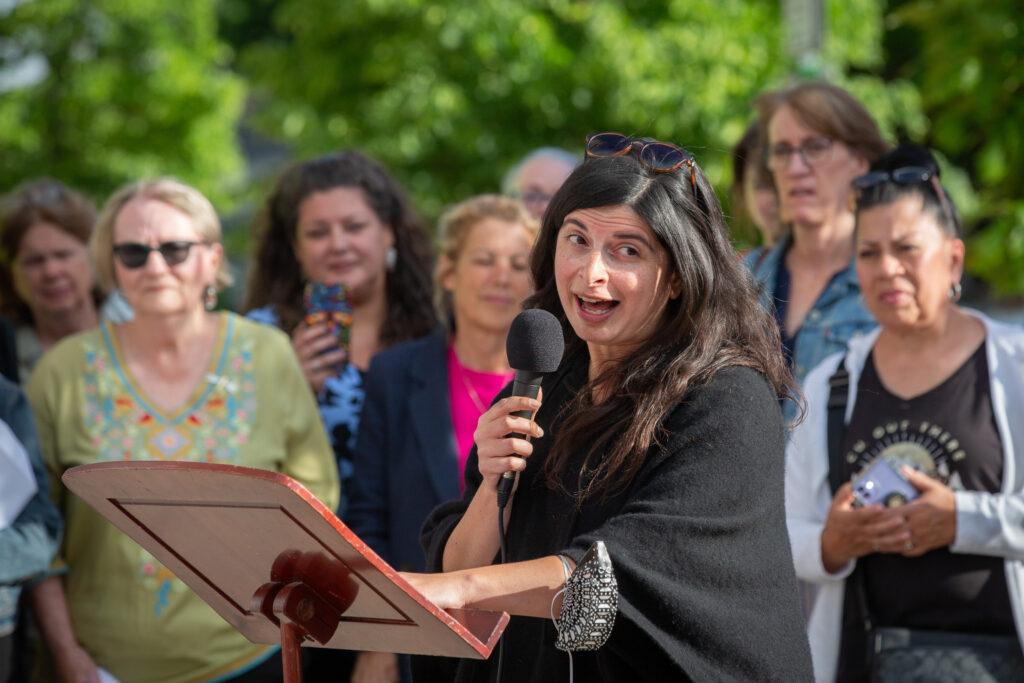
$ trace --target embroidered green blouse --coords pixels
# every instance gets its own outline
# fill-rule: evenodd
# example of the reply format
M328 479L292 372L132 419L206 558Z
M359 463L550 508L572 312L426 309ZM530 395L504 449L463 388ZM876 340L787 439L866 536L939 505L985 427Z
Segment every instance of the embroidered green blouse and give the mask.
M246 640L144 550L63 489L59 479L66 469L80 464L114 460L174 460L216 462L275 470L297 479L331 509L336 509L339 486L335 461L319 418L316 402L284 333L229 313L222 313L218 338L205 379L179 412L170 414L153 406L125 366L112 324L67 338L43 357L35 369L27 392L39 427L39 439L54 495L65 517L66 531L56 567L66 570L65 585L72 622L78 640L97 663L120 680L147 683L207 681L242 672L273 652Z

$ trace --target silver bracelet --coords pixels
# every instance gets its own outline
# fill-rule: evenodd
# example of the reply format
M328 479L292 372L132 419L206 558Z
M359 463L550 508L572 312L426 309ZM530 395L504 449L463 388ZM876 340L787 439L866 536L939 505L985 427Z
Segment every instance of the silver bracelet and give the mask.
M560 554L555 556L560 560L563 570L563 582L567 581L572 572L568 559L563 555Z

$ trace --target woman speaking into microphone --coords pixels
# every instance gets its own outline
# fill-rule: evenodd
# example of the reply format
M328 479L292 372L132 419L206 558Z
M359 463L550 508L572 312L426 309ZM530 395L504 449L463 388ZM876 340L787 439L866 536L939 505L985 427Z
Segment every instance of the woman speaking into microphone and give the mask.
M799 606L783 506L784 431L779 402L792 389L773 320L759 307L754 288L730 246L722 213L709 182L686 151L672 144L601 132L588 138L585 159L553 198L531 257L531 271L538 290L526 306L548 311L560 322L567 347L559 368L544 378L540 401L504 392L479 421L466 469L464 497L435 509L422 531L429 568L442 573L404 575L417 589L443 607L503 610L514 615L503 637L503 654L486 661L458 660L455 681L565 681L572 670L584 681L810 680L810 659ZM495 564L501 546L497 487L503 472L519 472L513 499L503 511L507 553L504 564ZM513 414L535 410L533 420Z

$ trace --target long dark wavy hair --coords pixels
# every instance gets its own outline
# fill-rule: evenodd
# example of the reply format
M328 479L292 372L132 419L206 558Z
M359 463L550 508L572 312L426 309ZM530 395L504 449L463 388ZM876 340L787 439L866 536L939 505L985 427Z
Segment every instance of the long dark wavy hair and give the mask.
M299 208L303 200L312 194L341 187L361 189L368 204L380 220L392 229L397 257L395 265L386 275L387 316L379 335L381 348L429 333L438 323L432 305L432 281L433 251L423 225L402 188L378 162L357 151L344 151L291 165L279 178L258 219L259 240L249 281L245 310L271 305L275 308L281 328L290 333L303 318L302 299L304 276L295 254Z
M649 226L668 255L669 264L681 286L681 296L668 302L660 327L630 355L592 379L564 410L565 420L557 434L545 466L548 486L564 489L573 454L587 444L576 496L579 502L592 496L609 496L626 488L643 464L643 454L660 441L662 422L690 389L709 382L717 371L729 366L747 366L763 374L780 399L796 400L795 384L782 356L777 323L759 304L753 280L742 265L730 243L722 211L713 190L699 168L692 187L688 168L672 173L653 173L630 156L588 159L570 175L550 204L531 258L532 275L539 288L526 306L545 309L561 320L566 340L566 362L587 352L586 344L573 332L559 299L554 273L557 236L567 214L580 209L625 205L632 208ZM595 405L593 394L598 385L607 399Z

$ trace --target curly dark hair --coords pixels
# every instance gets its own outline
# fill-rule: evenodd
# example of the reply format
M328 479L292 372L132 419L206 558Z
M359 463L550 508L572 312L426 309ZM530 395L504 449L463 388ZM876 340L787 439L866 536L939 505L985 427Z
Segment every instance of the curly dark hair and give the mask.
M380 332L381 347L427 334L438 324L432 304L432 278L433 250L422 223L401 187L378 162L357 151L345 151L293 164L279 177L258 220L259 239L249 280L245 310L271 305L275 308L281 328L290 333L302 319L303 274L295 253L299 207L304 199L314 193L341 187L358 188L364 193L367 202L380 220L392 229L397 257L395 266L386 277L387 316Z
M33 325L32 315L27 305L16 293L13 281L12 264L28 231L38 223L47 223L60 229L84 244L88 244L96 218L96 208L88 198L57 180L45 177L28 181L20 185L4 198L0 212L0 313L18 325ZM96 304L103 300L99 288L93 287L93 299Z
M660 328L630 355L592 379L564 410L565 419L545 463L547 484L560 489L569 468L570 455L585 444L586 456L579 477L578 502L593 495L611 495L625 488L643 465L642 455L659 440L662 422L690 389L708 382L721 368L744 365L761 372L780 398L796 398L796 387L780 350L779 330L773 318L760 306L753 280L731 247L723 213L710 184L697 167L693 186L687 169L672 173L655 173L638 163L632 154L619 157L589 159L574 171L552 200L531 258L531 271L539 289L526 305L548 310L561 321L566 341L566 362L587 352L586 344L574 333L560 302L553 270L557 238L566 215L579 209L628 205L647 223L668 255L670 267L680 283L682 296L668 302ZM595 405L592 394L599 385L607 399Z

